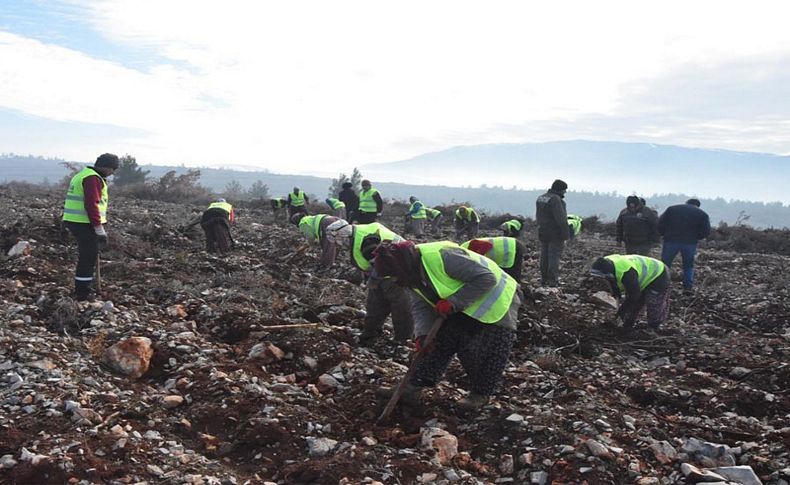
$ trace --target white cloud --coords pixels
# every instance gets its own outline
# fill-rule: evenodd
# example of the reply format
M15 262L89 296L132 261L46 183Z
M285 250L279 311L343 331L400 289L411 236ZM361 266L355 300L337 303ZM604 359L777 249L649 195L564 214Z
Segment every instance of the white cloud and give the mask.
M0 106L52 119L114 124L144 132L121 149L158 162L215 163L260 163L272 168L292 171L340 168L359 163L392 160L459 143L468 144L514 140L512 132L498 130L502 125L537 124L566 128L579 120L608 116L629 117L631 92L623 90L637 81L665 76L680 65L714 66L740 58L790 51L790 31L784 26L784 2L636 2L628 1L504 2L439 1L435 2L297 2L105 0L66 2L80 9L89 25L113 43L150 50L165 59L143 71L91 58L85 54L0 32ZM661 142L696 141L673 128L647 124L631 127L635 139L649 132ZM543 130L549 140L569 138L569 131ZM580 130L605 139L607 134L585 126ZM726 120L710 119L710 127Z

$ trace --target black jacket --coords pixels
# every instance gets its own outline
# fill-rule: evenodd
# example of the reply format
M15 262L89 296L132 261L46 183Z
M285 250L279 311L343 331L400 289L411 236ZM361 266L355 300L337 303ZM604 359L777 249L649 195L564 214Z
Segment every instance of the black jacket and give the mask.
M616 221L617 241L624 241L631 244L658 243L660 238L657 230L658 216L655 211L645 206L641 206L633 213L626 208L621 211Z
M570 236L567 218L566 204L561 193L553 190L549 190L544 194L538 197L536 201L536 222L538 226L538 236L540 241L563 241L568 240Z
M705 238L710 234L711 228L708 214L699 208L691 204L679 204L668 207L660 217L658 223L658 231L663 237L664 241L684 243L691 244Z
M354 212L358 209L359 203L359 199L358 195L354 192L352 188L342 189L338 195L338 199L346 205L346 210L349 215Z

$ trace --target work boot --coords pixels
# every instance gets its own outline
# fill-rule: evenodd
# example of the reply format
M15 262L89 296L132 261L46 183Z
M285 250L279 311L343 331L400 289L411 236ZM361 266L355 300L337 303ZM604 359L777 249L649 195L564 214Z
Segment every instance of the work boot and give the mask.
M416 406L420 404L422 388L411 383L406 383L403 393L398 401L410 406ZM376 390L376 394L385 398L391 398L394 394L398 386L382 386Z
M380 330L374 330L364 329L359 338L359 345L364 347L368 347L372 345L384 332Z
M457 402L457 406L461 409L467 411L473 411L478 410L486 404L488 403L490 396L473 393L471 393L464 397Z
M86 301L90 299L91 293L91 281L85 281L75 280L75 287L74 296L75 300L80 301Z

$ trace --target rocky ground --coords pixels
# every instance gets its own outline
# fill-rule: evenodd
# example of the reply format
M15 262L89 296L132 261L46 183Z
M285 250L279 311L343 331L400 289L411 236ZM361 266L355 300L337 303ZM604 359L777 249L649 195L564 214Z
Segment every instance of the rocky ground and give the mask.
M690 298L674 290L671 317L659 335L640 329L628 334L606 325L613 313L592 296L603 288L585 274L592 258L617 251L610 238L586 233L565 252L563 287L558 292L536 289L536 245L530 241L525 289L530 290L520 317L519 339L499 395L479 413L463 414L452 404L466 392L462 369L454 364L441 386L429 392L422 407L398 407L388 422L375 424L384 404L374 395L377 386L396 383L408 364L412 349L382 340L369 349L356 345L364 310L364 292L344 253L330 274L316 274L317 249L302 250L303 239L295 228L273 226L268 211L240 208L234 235L238 248L227 258L204 253L202 231L179 229L203 208L117 198L111 201L110 249L102 254L103 295L94 302L79 304L69 298L76 252L72 238L58 228L62 193L0 188L0 476L1 483L311 483L328 484L385 483L625 483L654 484L708 482L787 484L790 480L790 316L787 256L701 249L698 264L699 290ZM148 368L117 357L139 356Z

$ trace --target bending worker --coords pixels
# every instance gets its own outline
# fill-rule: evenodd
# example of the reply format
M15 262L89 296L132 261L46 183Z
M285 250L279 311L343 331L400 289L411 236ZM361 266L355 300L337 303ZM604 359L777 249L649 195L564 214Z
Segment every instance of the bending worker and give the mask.
M516 337L517 315L521 301L516 281L485 257L447 241L414 245L411 241L383 245L376 251L375 266L377 274L393 277L401 285L414 290L413 307L415 322L416 345L419 352L424 344L424 339L438 316L446 317L434 340L417 363L416 372L406 387L403 397L406 403L418 401L422 388L434 386L441 380L453 356L457 355L471 382L471 393L458 402L460 409L475 410L486 404L500 383ZM392 388L384 388L379 391L386 395L392 392Z
M106 178L112 175L119 166L119 159L115 154L105 153L98 157L93 167L87 167L76 173L70 181L65 200L62 219L68 229L77 240L78 258L75 275L75 285L74 298L79 301L86 301L91 293L95 267L99 251L107 245L107 235L104 225L107 221L108 199L108 188Z
M668 317L670 302L670 278L666 266L662 261L645 256L637 255L620 255L614 254L597 259L592 265L591 274L596 277L605 278L609 284L612 294L618 299L625 295L625 299L617 311L617 315L623 322L623 328L632 329L643 306L647 306L647 324L652 329L657 329Z
M281 223L285 221L285 212L287 204L286 198L281 197L270 199L270 205L273 212L273 217L274 223Z
M476 237L479 227L480 220L473 208L465 206L460 206L456 211L454 221L455 221L456 239L457 241L461 241L465 239L472 239Z
M334 231L334 238L350 248L352 264L362 272L367 279L366 315L360 341L361 345L368 346L381 336L386 318L391 315L395 341L404 342L413 336L414 323L411 313L411 307L408 293L390 278L383 278L373 273L372 263L374 250L384 241L403 241L401 237L380 223L358 224L346 227L339 231Z
M427 218L430 222L430 230L433 235L437 235L439 234L442 217L442 212L436 209L425 207L426 214Z
M346 219L347 215L346 210L346 204L342 201L336 198L330 198L325 199L326 204L333 210L334 216L342 219Z
M568 214L567 217L568 228L570 240L574 239L579 235L582 230L582 225L583 219L579 216L571 214Z
M405 229L404 233L411 233L420 238L424 233L424 226L427 215L425 207L415 196L411 196L409 200L411 204L409 209L405 216Z
M201 217L200 224L205 233L206 241L206 251L225 253L230 251L235 245L230 232L230 224L235 223L235 214L232 205L226 202L225 198L219 198L215 202L211 203Z
M510 237L518 239L523 239L526 229L526 224L523 218L515 218L514 219L508 220L504 222L500 225L500 229L502 229L504 237Z
M334 264L337 253L337 249L336 240L333 236L334 232L349 225L348 222L337 217L322 214L311 216L307 216L301 213L297 213L292 217L291 222L299 227L300 231L304 234L308 241L312 243L318 243L322 249L322 253L319 264L319 272L329 268Z

